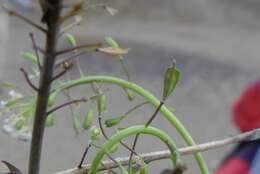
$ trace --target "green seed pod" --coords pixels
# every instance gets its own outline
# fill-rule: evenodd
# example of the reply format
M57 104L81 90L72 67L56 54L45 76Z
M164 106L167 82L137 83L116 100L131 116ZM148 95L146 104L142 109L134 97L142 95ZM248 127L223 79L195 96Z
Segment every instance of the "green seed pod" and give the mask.
M21 130L25 125L25 118L21 117L20 117L16 119L14 123L14 126L16 130Z
M31 61L31 63L36 64L37 64L38 60L37 62L37 57L34 53L28 52L26 52L22 54L22 57L27 60Z
M166 72L164 78L164 85L163 96L163 100L166 100L171 94L175 88L179 80L180 75L180 71L175 67L175 63L173 63L172 66L169 67Z
M46 127L50 127L54 125L54 116L53 115L49 115L46 119L45 124Z
M48 102L48 107L52 107L54 104L57 97L59 93L59 91L57 90L53 92L49 95Z
M105 122L104 122L107 128L108 127L112 127L120 123L121 121L124 117L122 116L118 117L105 120Z
M133 101L135 97L134 96L133 92L128 90L128 89L123 90L126 92L127 96L129 101Z
M79 121L77 117L74 116L73 119L73 128L77 136L80 132L80 128L81 126Z
M82 127L86 130L89 129L89 128L91 125L94 117L93 112L91 109L90 112L89 110L85 117L83 123Z
M91 140L95 141L93 140L99 140L101 137L101 130L98 128L95 127L91 128Z
M103 94L99 96L97 100L98 114L99 116L103 114L105 112L106 108L106 98L104 94Z
M3 82L2 86L3 84L3 87L7 88L12 89L16 88L16 85L8 81L4 81L6 82Z
M69 44L71 44L73 46L77 46L77 42L75 37L72 35L68 33L66 33L65 36Z
M111 37L105 37L105 42L111 47L115 48L119 48L119 44Z

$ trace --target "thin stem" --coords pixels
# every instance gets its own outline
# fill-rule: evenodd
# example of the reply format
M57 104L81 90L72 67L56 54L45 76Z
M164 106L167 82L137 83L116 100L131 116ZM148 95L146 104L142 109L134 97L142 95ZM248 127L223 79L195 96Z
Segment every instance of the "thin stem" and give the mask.
M70 48L60 51L59 50L56 54L57 56L60 55L72 52L76 50L88 48L89 50L87 51L91 52L89 51L94 51L98 48L102 46L101 45L100 43L95 43L93 44L86 44L77 46Z
M33 46L34 51L37 59L37 63L39 71L41 71L41 69L42 69L39 55L37 46L34 35L35 34L31 33L29 35L31 39Z
M155 118L159 112L164 103L162 100L154 113L151 117L147 122L145 125L146 127L150 125Z
M78 99L67 102L56 107L47 112L46 115L47 116L58 110L59 110L67 106L69 106L73 104L77 104L81 102L87 102L87 99L83 98L82 99Z
M38 29L44 33L47 33L47 30L41 26L37 24L30 19L26 17L21 14L20 14L15 11L10 10L10 9L5 6L2 6L2 7L10 16L14 16L20 19L30 25Z
M20 68L20 70L23 74L25 78L27 83L31 88L37 92L38 92L39 89L32 83L27 72L22 68Z
M260 129L256 129L251 131L239 134L226 138L205 143L187 147L179 148L178 150L181 156L192 155L198 152L202 152L212 150L216 150L214 149L225 147L225 146L237 143L244 141L249 140L256 134L260 133ZM171 155L169 150L164 150L162 151L158 151L147 153L140 154L140 155L146 164L156 161L165 159L169 159ZM54 174L85 174L83 171L89 170L91 166L91 164L86 164L82 169L80 172L77 168L71 169L65 170L67 171L61 171ZM99 168L98 170L101 171L106 170L106 168L117 168L118 166L119 165L115 165L115 163L111 161L103 161L104 166ZM124 166L128 165L128 163L129 157L122 157L114 159L119 162Z
M78 168L82 168L82 165L86 157L88 152L91 147L91 143L88 143L90 144L86 147L80 162L78 166Z
M59 35L60 36L61 36L66 32L76 26L79 26L82 20L82 17L80 16L75 16L75 20L71 23L64 27L62 29Z

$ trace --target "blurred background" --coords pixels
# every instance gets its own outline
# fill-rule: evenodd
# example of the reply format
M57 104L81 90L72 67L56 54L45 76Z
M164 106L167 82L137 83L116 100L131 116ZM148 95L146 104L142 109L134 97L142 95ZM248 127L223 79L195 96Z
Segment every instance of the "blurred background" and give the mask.
M233 125L231 117L232 104L238 97L245 86L259 78L260 30L260 1L256 0L156 0L91 0L91 4L105 3L119 11L114 17L99 8L91 8L84 13L82 25L70 31L79 39L79 43L89 43L95 41L102 41L105 36L111 36L125 47L130 48L130 52L125 58L125 62L131 75L132 80L154 93L159 99L162 92L163 76L165 70L173 58L177 60L177 65L181 70L182 78L173 96L167 101L167 105L176 108L176 115L183 123L191 133L197 143L201 143L226 137L238 133ZM57 114L54 127L47 128L44 140L44 145L41 173L51 173L76 166L88 141L87 133L83 132L77 137L73 131L69 112L65 112ZM19 70L20 67L28 68L30 64L21 58L21 53L32 49L28 33L32 31L36 34L37 31L16 18L10 18L0 8L0 81L8 80L20 84L22 88L27 87ZM26 172L29 153L29 143L17 141L0 131L0 158L11 162ZM80 59L82 67L85 73L94 74L109 74L125 78L119 62L106 56L94 53L85 55ZM109 88L108 97L108 116L120 115L143 99L137 97L130 105L121 89L113 86L103 86ZM2 4L6 3L10 6L36 21L40 19L40 11L33 1L27 0L1 0ZM231 146L203 153L212 172L217 167L223 156L227 153ZM137 124L143 123L153 113L153 108L146 106L132 114L123 125L128 123ZM138 144L138 152L149 152L153 150L161 150L165 148L157 141L149 137L144 137ZM154 125L165 130L172 136L176 138L179 148L186 145L172 128L168 125L162 117L158 116ZM184 158L188 168L187 174L200 173L192 156ZM170 166L169 160L153 163L151 170L156 173ZM40 45L45 41L41 33L37 34L37 41ZM122 156L128 154L124 151L120 151L117 155ZM91 90L82 88L82 92L87 92ZM61 40L61 47L66 46ZM77 77L77 72L72 75ZM148 141L152 143L143 143Z

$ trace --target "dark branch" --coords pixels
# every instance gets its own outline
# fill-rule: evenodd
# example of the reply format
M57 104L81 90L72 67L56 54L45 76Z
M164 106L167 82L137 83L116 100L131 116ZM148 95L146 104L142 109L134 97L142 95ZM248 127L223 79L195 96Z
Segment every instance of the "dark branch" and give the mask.
M74 64L65 62L61 65L64 65L62 66L63 70L61 72L52 78L52 81L54 81L66 74L73 66L73 65Z
M47 33L47 30L41 26L37 24L31 20L24 16L20 14L15 11L13 11L4 6L1 7L11 16L14 16L22 20L28 24L38 29L44 33Z
M81 102L87 102L87 99L83 98L82 99L78 99L67 102L56 107L52 109L46 113L46 117L52 113L67 106L69 106L73 104L77 104Z
M82 168L82 165L86 157L88 152L91 147L91 143L88 143L90 144L86 147L80 162L78 166L78 168Z
M38 92L38 88L32 83L29 77L27 72L22 68L20 68L20 70L23 74L26 80L26 81L31 88L33 89L37 92Z
M88 48L89 50L88 49L89 53L91 51L95 51L96 49L101 47L101 44L100 43L97 43L93 44L87 44L81 45L74 47L70 48L60 51L59 50L56 54L57 56L63 54L64 54L75 51L81 49L83 49Z

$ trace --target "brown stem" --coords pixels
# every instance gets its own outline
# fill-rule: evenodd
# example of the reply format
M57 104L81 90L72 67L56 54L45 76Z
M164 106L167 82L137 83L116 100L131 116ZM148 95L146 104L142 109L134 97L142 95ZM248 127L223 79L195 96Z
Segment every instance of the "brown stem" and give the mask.
M15 11L13 11L4 6L1 7L11 16L14 16L22 20L28 24L38 29L44 33L47 33L47 30L41 26L37 24L31 20L24 16L20 14Z
M54 112L63 108L67 106L69 106L73 104L78 104L80 102L87 102L87 101L84 97L83 99L79 99L70 101L60 105L52 109L46 113L46 117Z
M72 52L76 50L87 48L90 50L88 51L94 51L98 48L102 46L101 45L100 43L95 43L93 44L86 44L77 46L70 48L60 51L57 52L56 55L66 54L67 53Z
M41 69L42 69L39 55L37 46L34 35L35 34L31 33L29 35L31 39L33 46L34 51L37 59L37 63L39 71L41 71Z
M53 73L53 69L55 62L56 55L57 39L59 32L59 18L61 11L62 4L62 0L58 0L54 1L47 1L51 4L53 8L49 10L48 16L46 24L47 24L46 40L45 49L46 54L43 63L42 71L40 77L36 107L36 109L33 127L32 139L31 143L30 156L28 174L39 174L42 145L43 138L45 125L46 116L48 99L51 87Z
M23 73L27 83L28 83L29 86L37 92L38 92L38 88L32 83L29 77L27 72L22 68L20 68L20 71Z

